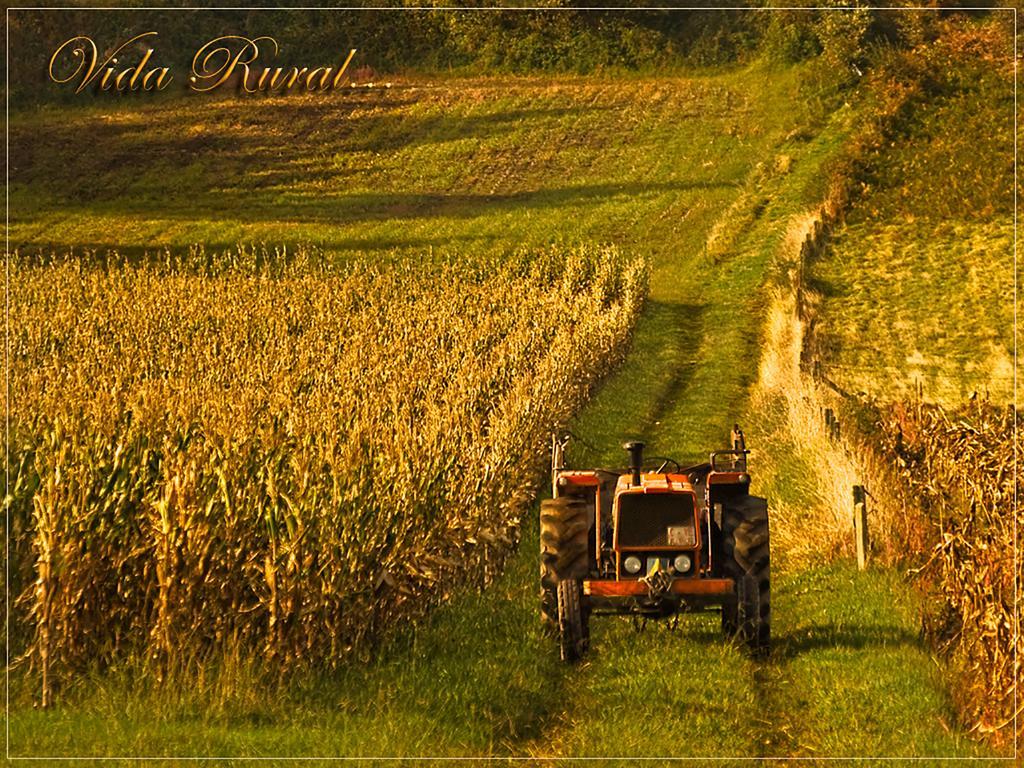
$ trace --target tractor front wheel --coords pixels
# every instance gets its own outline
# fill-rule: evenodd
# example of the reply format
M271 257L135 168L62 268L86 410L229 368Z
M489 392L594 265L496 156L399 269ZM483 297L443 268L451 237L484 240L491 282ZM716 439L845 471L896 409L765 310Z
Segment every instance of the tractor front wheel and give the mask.
M540 545L541 619L546 628L554 634L559 633L559 614L557 592L558 585L562 580L583 578L587 572L589 524L586 505L583 500L569 497L542 500L540 511Z
M576 579L569 579L558 582L557 596L560 649L562 660L568 662L577 661L583 657L589 645L589 624L587 612L583 603L582 582Z

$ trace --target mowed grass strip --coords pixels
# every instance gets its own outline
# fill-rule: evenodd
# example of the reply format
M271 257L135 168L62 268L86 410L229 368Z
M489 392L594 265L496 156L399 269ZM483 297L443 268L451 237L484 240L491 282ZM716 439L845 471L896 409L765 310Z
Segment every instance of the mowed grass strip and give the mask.
M995 755L958 730L945 676L920 635L920 600L899 573L888 568L859 572L850 563L839 563L787 574L776 580L774 596L775 647L771 664L766 667L763 683L771 693L770 730L785 735L789 754L808 757L982 757Z

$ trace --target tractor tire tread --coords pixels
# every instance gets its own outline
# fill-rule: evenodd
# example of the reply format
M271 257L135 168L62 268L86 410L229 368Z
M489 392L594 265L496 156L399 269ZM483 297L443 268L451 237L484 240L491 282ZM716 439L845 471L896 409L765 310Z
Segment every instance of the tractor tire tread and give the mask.
M581 578L586 575L589 546L589 524L586 505L582 500L562 497L542 501L540 513L540 571L541 591L540 610L542 623L546 629L553 633L559 633L559 622L557 592L559 583L564 580Z
M748 497L723 509L722 548L726 572L736 581L737 597L722 606L722 630L730 635L739 635L756 654L767 653L770 642L770 539L767 506L763 499Z

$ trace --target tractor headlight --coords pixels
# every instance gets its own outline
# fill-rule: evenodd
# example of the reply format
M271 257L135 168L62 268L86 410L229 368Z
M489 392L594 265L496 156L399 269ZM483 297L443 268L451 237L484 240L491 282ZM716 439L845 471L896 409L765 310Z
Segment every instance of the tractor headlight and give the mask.
M633 556L628 556L624 562L624 567L627 572L631 574L636 574L642 569L642 563L639 557Z
M680 554L675 557L673 565L676 572L681 573L686 573L692 568L692 560L690 556L686 554Z

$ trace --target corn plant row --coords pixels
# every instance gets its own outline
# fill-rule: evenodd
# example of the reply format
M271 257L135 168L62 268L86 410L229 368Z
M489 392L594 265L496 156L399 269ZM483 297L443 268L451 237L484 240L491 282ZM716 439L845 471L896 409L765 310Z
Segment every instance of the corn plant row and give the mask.
M468 265L331 266L315 252L275 253L242 249L212 257L200 251L133 262L123 258L75 255L11 259L11 438L8 446L15 636L22 662L43 679L44 696L76 670L132 653L163 663L199 658L231 643L279 665L336 663L373 646L385 630L443 600L457 583L488 581L516 541L518 524L543 462L547 433L576 413L601 374L621 359L646 292L646 268L607 248L552 252Z
M1022 582L1016 530L1024 531L1024 511L1014 506L1022 488L1014 469L1016 439L1021 424L1014 410L975 402L955 410L904 402L884 411L881 423L886 448L901 484L906 507L922 510L930 530L922 532L911 522L902 538L928 542L931 551L920 572L937 585L944 606L927 618L926 628L952 658L963 683L954 686L954 697L965 722L997 742L1014 738L1014 687L1021 674L1016 661L1024 655L1024 647L1016 631L1019 618L1014 597Z

